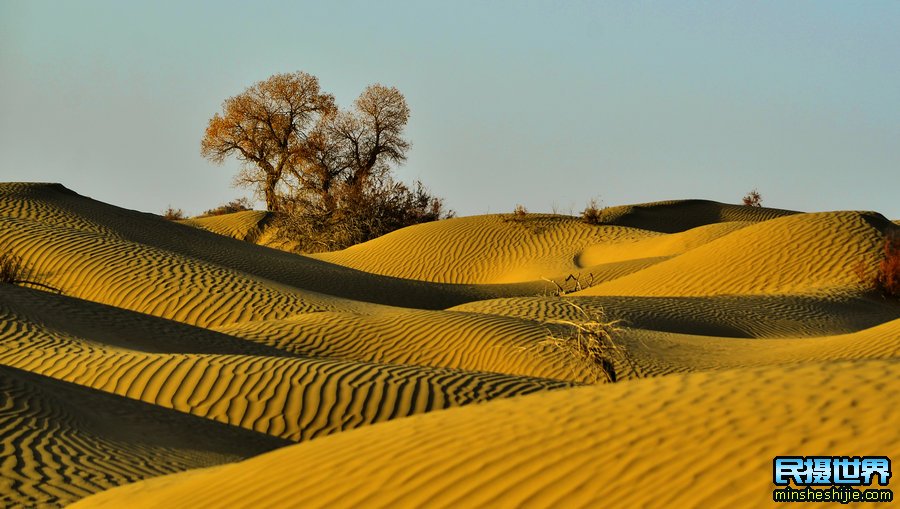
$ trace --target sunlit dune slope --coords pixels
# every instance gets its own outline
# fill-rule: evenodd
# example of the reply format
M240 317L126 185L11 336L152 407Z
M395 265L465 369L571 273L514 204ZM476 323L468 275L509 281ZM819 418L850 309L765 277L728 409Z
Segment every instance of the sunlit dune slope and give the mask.
M484 298L529 294L539 291L542 285L479 286L430 284L374 275L229 238L162 219L154 215L123 209L85 198L57 184L6 184L0 184L0 236L12 251L34 266L43 280L73 296L199 325L216 325L258 318L276 318L298 313L339 308L356 308L360 305L347 299L391 305L437 309Z
M873 266L881 253L884 233L896 227L878 214L854 212L830 212L792 215L748 226L646 269L584 290L581 295L700 296L727 295L808 294L851 291L860 286L860 280L853 269L855 263Z
M620 384L565 390L420 416L379 425L283 449L241 463L148 480L90 497L72 507L158 507L173 506L245 508L276 505L287 507L598 507L602 506L705 507L762 507L772 503L772 458L777 455L848 455L900 455L900 408L893 399L900 389L900 363L889 361L818 363L793 368L773 367L687 375L676 375Z
M270 215L267 211L246 210L233 213L193 218L179 221L183 224L200 228L239 240L253 241L257 239Z
M601 225L589 225L577 217L539 214L500 214L459 218L413 226L338 252L315 255L319 259L373 273L425 281L482 284L534 281L591 271L596 281L611 279L641 269L666 257L680 253L752 223L792 214L788 211L738 206L695 200L606 208ZM696 232L670 237L662 234L682 231L706 226Z
M543 344L554 327L526 318L447 311L432 311L386 308L365 314L331 312L299 315L290 319L247 322L215 329L221 332L299 355L370 362L440 367L577 381L589 381L588 373L579 366L573 366L569 355Z
M567 382L486 372L473 372L430 367L278 356L213 353L151 353L130 349L124 338L107 345L102 339L111 335L111 330L85 338L56 327L27 310L20 312L15 309L20 301L13 301L0 315L0 364L205 418L296 441L397 417L481 401L567 386ZM223 341L218 347L226 351L234 346ZM14 295L36 291L15 288ZM89 333L102 326L98 324Z
M154 476L243 459L285 445L286 441L79 386L58 381L5 366L0 367L0 507L57 507L105 489Z

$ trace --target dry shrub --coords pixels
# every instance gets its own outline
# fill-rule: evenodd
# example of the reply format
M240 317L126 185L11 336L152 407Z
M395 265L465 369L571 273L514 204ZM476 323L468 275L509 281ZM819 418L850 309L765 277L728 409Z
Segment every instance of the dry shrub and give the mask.
M442 199L434 196L418 181L412 187L387 179L381 182L372 183L363 192L352 192L345 190L343 194L338 193L333 203L326 206L321 201L307 200L297 197L285 201L285 212L275 220L279 240L288 244L297 246L297 250L308 253L338 250L376 238L407 226L455 217L453 210L446 210Z
M185 214L183 210L174 208L170 205L164 210L162 215L165 219L174 221L177 220L181 220L185 218Z
M8 251L4 251L0 253L0 284L25 285L38 287L54 291L58 293L62 293L61 289L42 283L33 279L34 275L33 270L25 263L21 257Z
M518 217L522 217L527 216L528 212L527 208L523 205L517 203L514 209L513 214Z
M762 197L757 189L753 189L742 198L743 205L753 207L762 207Z
M31 270L23 261L21 257L9 252L2 252L0 255L0 283L11 284L18 284L29 281L31 275Z
M605 207L601 208L596 199L591 199L589 203L582 212L582 220L586 223L592 225L598 225L603 223Z
M228 214L243 211L252 210L252 204L250 200L244 197L242 197L229 202L212 209L206 210L200 217L209 216L215 216Z
M616 343L614 338L622 329L618 327L619 321L605 321L602 312L589 310L569 302L583 318L577 321L561 320L553 320L548 323L566 326L572 333L563 336L555 335L548 331L548 337L539 344L560 350L575 362L587 368L593 383L609 382L614 384L618 379L615 363L627 364L636 375L637 371L622 345Z
M883 251L883 257L880 261L877 274L875 277L875 284L878 289L884 296L891 297L900 297L900 235L895 234L886 236Z

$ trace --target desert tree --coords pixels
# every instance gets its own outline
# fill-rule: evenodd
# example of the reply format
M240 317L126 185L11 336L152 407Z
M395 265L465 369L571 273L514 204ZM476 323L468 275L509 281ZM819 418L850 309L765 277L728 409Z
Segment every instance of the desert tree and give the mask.
M323 120L335 114L334 96L321 92L317 78L304 72L296 72L275 75L248 88L243 92L224 101L221 113L216 113L210 120L201 143L201 154L215 163L221 163L229 156L233 155L244 164L235 180L236 184L252 187L264 198L269 210L276 211L281 207L277 189L287 173L293 171L305 161L310 133L315 132Z
M397 88L376 84L367 87L355 101L353 110L341 112L333 117L328 127L331 133L343 147L345 168L344 179L350 192L357 195L372 179L381 179L389 170L389 163L404 163L410 144L404 137L403 131L408 121L410 112L404 97Z

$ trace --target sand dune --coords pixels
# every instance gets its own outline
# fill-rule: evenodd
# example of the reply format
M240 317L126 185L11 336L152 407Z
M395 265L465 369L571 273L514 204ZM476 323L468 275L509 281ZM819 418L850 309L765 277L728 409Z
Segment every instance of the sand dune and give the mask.
M203 507L257 507L270 504L298 507L459 507L599 507L603 506L706 507L761 507L771 503L772 457L787 454L846 454L900 454L900 431L895 424L900 415L898 406L885 404L884 397L900 390L900 364L895 360L842 363L815 363L791 369L772 367L705 374L676 375L607 386L571 389L410 418L282 449L241 463L144 481L88 498L72 507L158 507L175 504Z
M248 457L285 445L289 442L223 425L210 421L44 377L5 366L0 366L0 449L2 453L0 464L0 505L7 507L49 507L58 506L108 488L158 475L229 462Z
M59 507L86 497L81 507L437 506L580 506L758 507L771 497L771 458L777 454L897 454L897 386L900 352L900 301L880 296L857 272L876 270L884 238L900 228L875 212L806 213L687 200L608 208L598 226L568 216L502 214L461 218L411 227L350 249L308 257L266 247L274 235L266 213L250 211L178 222L93 201L56 184L0 184L0 245L35 267L37 279L63 292L0 284L0 501L10 507ZM611 359L619 382L588 387L595 365L546 340L577 336L572 324L597 318L617 323L613 341L624 354Z

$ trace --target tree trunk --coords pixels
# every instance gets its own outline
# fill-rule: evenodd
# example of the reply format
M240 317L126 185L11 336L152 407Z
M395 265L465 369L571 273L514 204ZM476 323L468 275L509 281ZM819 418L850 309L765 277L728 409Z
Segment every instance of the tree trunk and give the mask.
M268 211L272 212L276 212L280 211L280 204L275 189L279 179L274 173L268 173L266 178L265 189L265 197Z

